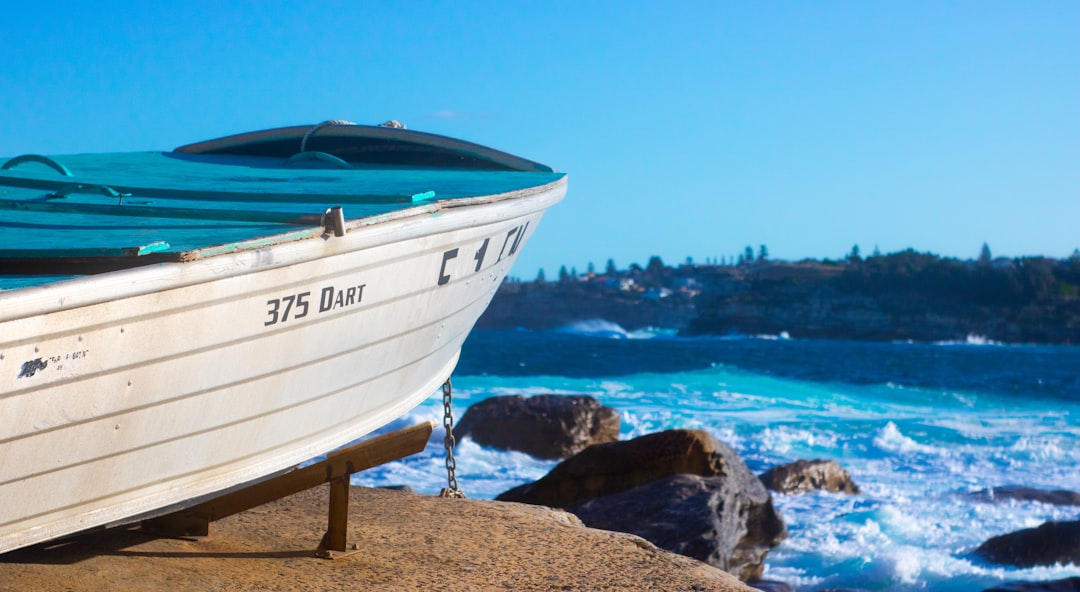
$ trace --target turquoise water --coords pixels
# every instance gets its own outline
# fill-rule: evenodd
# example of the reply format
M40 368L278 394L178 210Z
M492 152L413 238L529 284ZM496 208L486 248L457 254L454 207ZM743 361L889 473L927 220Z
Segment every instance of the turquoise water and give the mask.
M1080 347L1005 346L976 338L960 343L923 344L793 340L772 336L732 338L680 339L661 332L629 333L602 321L551 332L478 331L467 341L455 378L455 408L459 416L470 404L494 395L556 393L589 394L622 413L622 439L670 428L703 428L734 447L754 472L799 459L832 458L848 469L864 493L857 496L818 494L773 497L789 528L789 538L768 555L766 578L786 581L800 590L855 588L870 590L978 590L1008 580L1043 580L1080 576L1078 565L1019 569L985 565L969 553L986 538L1052 520L1080 520L1080 508L1019 501L995 505L968 500L961 493L1010 484L1080 491ZM471 498L490 498L515 485L541 477L555 464L518 453L485 449L466 439L457 448L458 481ZM436 493L445 483L440 433L422 454L356 476L355 483L368 485L408 484L420 492ZM441 401L436 395L388 430L427 419L441 420Z

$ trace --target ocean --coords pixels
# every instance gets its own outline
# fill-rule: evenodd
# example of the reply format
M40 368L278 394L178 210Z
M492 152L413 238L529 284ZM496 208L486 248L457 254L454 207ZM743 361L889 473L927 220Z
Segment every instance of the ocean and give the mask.
M1080 491L1080 347L999 344L973 336L962 342L923 344L788 339L786 335L685 338L663 331L630 332L605 321L590 321L555 331L475 331L467 341L453 379L455 416L459 419L469 405L498 394L588 394L622 414L622 440L671 428L703 429L735 448L755 474L800 459L833 459L846 468L864 492L857 496L821 493L773 496L790 537L768 554L765 578L789 583L801 592L822 589L977 591L1005 581L1040 581L1080 576L1080 565L1020 569L987 565L970 554L986 538L1054 520L1080 520L1080 507L1028 502L982 503L962 494L1005 485ZM455 449L458 483L470 498L489 499L514 486L540 478L556 464L516 452L485 449L465 437ZM423 453L354 476L354 484L367 486L408 485L420 493L437 493L446 483L441 426ZM442 399L438 393L383 432L431 419L442 421Z

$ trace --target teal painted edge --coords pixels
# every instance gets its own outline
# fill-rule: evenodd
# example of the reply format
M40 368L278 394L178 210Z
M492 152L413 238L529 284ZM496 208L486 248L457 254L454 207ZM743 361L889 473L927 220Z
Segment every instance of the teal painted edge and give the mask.
M119 193L135 196L165 199L181 199L193 201L257 202L268 203L316 203L363 204L408 203L415 201L411 195L383 195L371 194L363 195L303 193L279 193L237 192L135 187L113 185L109 188ZM0 186L4 186L29 189L38 189L55 192L69 186L69 182L6 176L0 175Z
M166 251L170 248L170 244L164 241L158 241L139 247L133 255L140 256L152 253L162 252Z
M259 222L301 225L321 225L322 214L306 214L253 210L236 210L162 207L154 206L72 203L52 200L46 201L12 200L0 199L0 210L11 210L65 214L80 214L100 216L117 216L225 221Z
M114 257L135 257L168 250L170 245L162 240L142 246L124 247L119 248L109 247L94 247L69 249L0 249L0 259L44 259Z
M135 257L164 252L171 248L170 243L158 241L141 246L116 248L107 247L41 249L0 249L0 259L51 259L117 257ZM266 247L278 244L321 236L325 231L321 228L311 228L203 248L171 253L168 260L173 261L192 261L220 255Z
M414 202L423 201L427 200L434 199L435 195L435 191L426 191L428 192L419 193L411 196L411 201Z

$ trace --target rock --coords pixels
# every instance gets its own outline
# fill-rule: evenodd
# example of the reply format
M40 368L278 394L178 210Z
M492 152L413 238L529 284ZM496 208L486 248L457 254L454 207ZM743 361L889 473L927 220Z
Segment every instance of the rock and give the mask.
M966 498L976 501L991 503L999 503L1007 500L1028 501L1034 501L1054 505L1080 505L1080 493L1066 490L1045 490L1015 485L1010 485L990 488L973 492L962 494Z
M40 545L5 554L0 559L0 591L181 592L186 590L354 592L358 590L484 592L513 590L579 592L657 590L713 592L754 592L735 578L714 567L657 548L632 535L586 528L571 514L542 507L404 493L353 486L350 490L349 541L358 545L362 553L337 555L330 563L312 553L326 529L329 486L320 486L214 522L209 538L155 538L130 527L95 531L65 540L62 544Z
M596 399L588 396L541 395L528 398L519 395L491 398L470 406L454 430L455 438L468 436L481 445L502 449L519 450L543 459L563 459L578 453L593 444L618 440L621 419L615 410L601 405Z
M823 490L835 493L859 494L860 490L852 480L850 474L834 461L816 460L800 460L793 463L774 467L759 477L768 489L787 494L800 494L815 490Z
M1012 582L986 589L982 592L1080 592L1080 577L1072 577L1064 579L1044 582Z
M749 487L761 483L750 472L734 450L700 430L669 430L629 440L595 445L562 462L540 480L511 489L495 498L502 501L514 501L562 508L586 500L623 491L663 477L681 473L711 476L726 475L731 470Z
M748 583L751 587L762 592L796 592L795 588L786 582L771 580L759 580Z
M787 536L784 524L774 509L767 491L762 487L750 494L739 489L737 481L723 476L703 477L697 475L679 474L662 478L625 491L592 499L567 508L590 527L634 534L651 542L660 548L694 558L724 570L743 580L760 578L765 554Z
M1080 563L1080 520L1066 522L1047 522L1036 528L1022 530L994 537L981 544L975 551L975 555L993 563L1023 567L1030 567L1040 565L1052 565L1056 563Z
M559 464L542 479L503 493L496 499L565 508L579 516L587 526L635 534L662 548L693 557L730 572L744 580L760 578L766 552L786 537L786 529L766 489L731 448L700 430L672 430L621 442L595 445Z

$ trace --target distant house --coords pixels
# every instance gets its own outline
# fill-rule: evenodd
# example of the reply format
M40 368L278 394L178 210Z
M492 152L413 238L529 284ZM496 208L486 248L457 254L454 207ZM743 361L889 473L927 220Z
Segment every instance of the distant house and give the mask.
M666 288L651 288L644 291L641 298L651 300L657 300L669 297L673 294L673 290Z
M679 277L674 279L672 283L675 288L681 291L696 291L701 289L702 285L695 277Z

